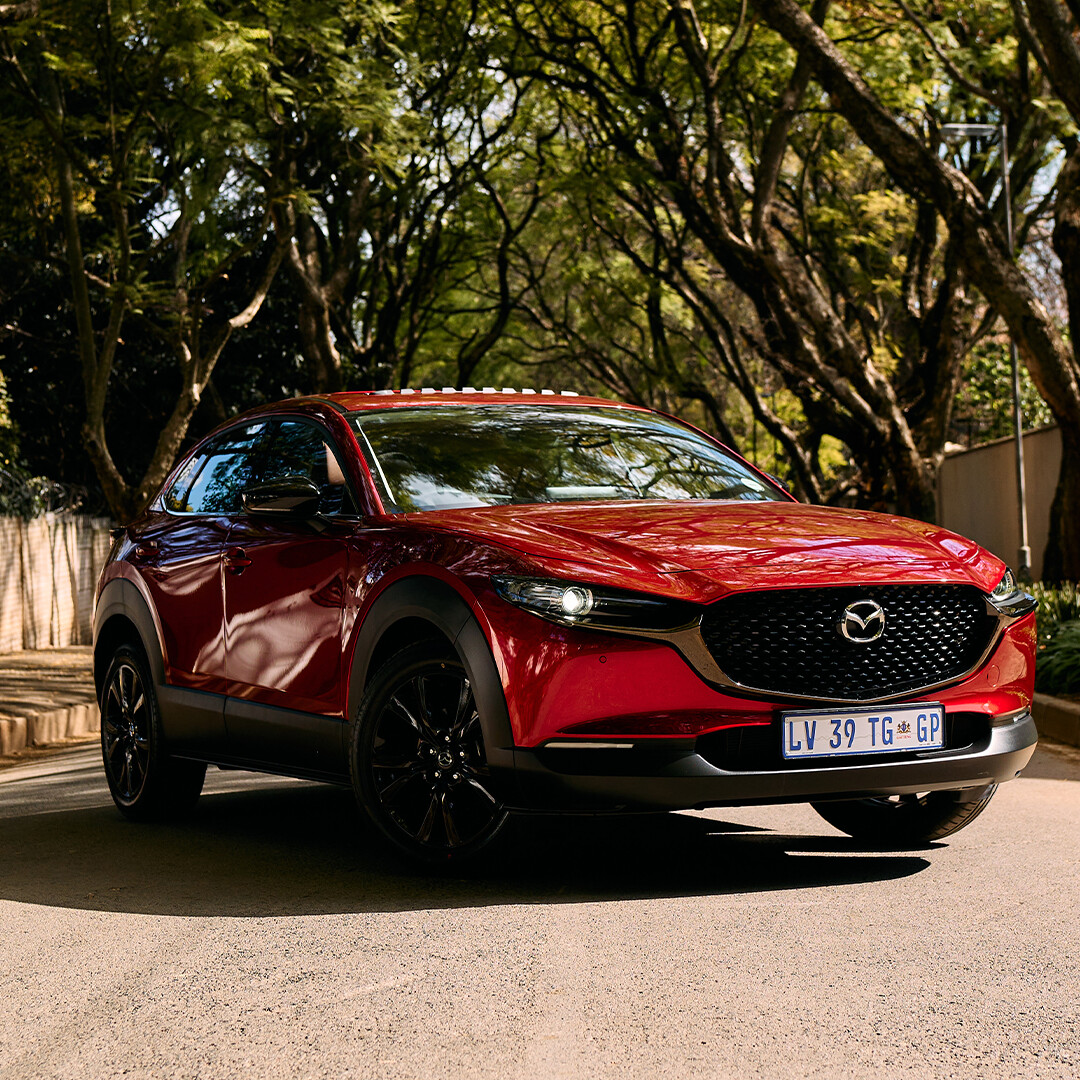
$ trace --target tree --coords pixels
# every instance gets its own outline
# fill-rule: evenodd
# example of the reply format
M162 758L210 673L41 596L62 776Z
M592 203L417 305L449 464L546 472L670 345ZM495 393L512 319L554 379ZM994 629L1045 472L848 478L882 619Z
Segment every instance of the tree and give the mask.
M287 206L282 219L287 239L287 268L302 296L299 317L305 353L321 390L339 389L345 380L370 389L406 383L431 362L451 368L464 384L502 334L513 312L508 254L537 208L545 165L543 145L550 137L521 106L521 89L498 75L490 63L492 42L471 0L443 0L409 6L396 17L393 34L372 46L370 80L394 105L348 119L329 107L317 67L303 72L309 88L283 108L272 171L306 195Z
M944 219L956 243L957 260L1006 323L1039 390L1060 425L1063 450L1062 469L1052 511L1050 540L1044 562L1044 577L1080 579L1080 362L1074 347L1063 336L1012 253L983 193L957 167L937 154L936 138L927 139L911 117L887 107L833 40L792 0L753 0L763 19L791 44L859 136L887 168L897 184L913 196L930 202ZM1080 318L1080 159L1075 132L1080 119L1080 49L1075 38L1077 11L1052 0L1019 0L1014 11L1026 69L1028 52L1074 124L1064 138L1066 159L1056 182L1054 247L1061 260L1073 328Z
M719 3L702 12L690 2L655 0L618 7L598 2L509 4L499 8L518 45L509 66L518 78L540 80L554 91L568 119L567 139L587 186L581 202L588 225L642 274L676 299L708 342L715 364L750 405L756 420L784 446L803 492L818 501L847 497L932 520L935 512L935 482L963 355L987 328L950 234L941 234L929 200L910 197L860 148L811 84L809 66L790 60L732 4ZM937 71L919 69L923 49L912 30L889 54L894 76L921 88ZM760 386L766 370L782 382L801 405L801 421L776 411ZM829 476L820 456L828 436L846 446L853 465L839 476ZM820 0L813 18L824 20L828 4Z
M302 51L322 52L339 97L354 97L339 115L375 108L363 79L363 49L354 60L339 43L347 21L360 38L386 21L386 11L371 4L245 5L188 0L153 5L123 0L102 5L84 0L58 0L41 8L31 5L0 31L0 83L6 90L0 124L37 151L24 165L49 177L49 197L39 207L38 230L52 261L63 254L70 282L85 403L83 442L113 513L125 519L137 513L165 478L227 341L257 316L285 253L287 237L272 224L287 212L295 192L265 169L278 115L300 92L290 66ZM131 472L118 466L105 424L107 398L115 387L118 358L134 325L170 358L175 390L150 459ZM230 287L230 273L257 262L243 296Z

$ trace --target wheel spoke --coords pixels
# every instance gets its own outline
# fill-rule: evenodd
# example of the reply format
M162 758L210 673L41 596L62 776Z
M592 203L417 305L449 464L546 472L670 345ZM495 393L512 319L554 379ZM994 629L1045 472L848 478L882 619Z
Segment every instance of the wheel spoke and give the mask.
M377 771L400 771L404 769L417 769L423 766L414 750L408 756L392 757L382 754L372 759L371 768Z
M498 807L499 803L491 793L476 779L469 777L466 782L466 786L471 788L478 792L494 807Z
M129 712L129 703L133 689L134 677L134 670L126 665L121 668L119 673L122 705L125 712ZM128 676L127 681L128 685L125 687L125 675Z
M460 738L462 733L469 725L472 720L476 715L472 699L471 685L467 677L462 677L460 682L458 700L455 711L452 727L452 732Z
M451 847L461 846L462 842L451 810L449 792L444 792L439 799L443 824L447 840Z
M131 794L137 793L142 784L146 771L144 762L136 752L132 754L131 760L129 764L129 774L131 782Z
M475 739L479 742L479 737L481 733L479 717L474 707L471 713L456 731L455 734L458 741L463 743Z
M428 700L425 683L426 675L419 675L412 681L415 687L419 709L419 716L425 733L430 736L434 733L434 727L432 720L431 709Z
M428 843L431 839L432 834L438 814L439 800L433 792L430 797L430 802L424 818L416 835L416 839L422 843Z
M379 798L384 804L399 802L403 794L411 782L422 776L422 769L418 766L398 778L391 781L384 787L378 789ZM424 790L429 790L426 785Z
M388 715L397 715L399 719L403 719L417 734L418 738L423 738L427 732L425 726L401 700L396 692L389 700L381 718L380 722Z

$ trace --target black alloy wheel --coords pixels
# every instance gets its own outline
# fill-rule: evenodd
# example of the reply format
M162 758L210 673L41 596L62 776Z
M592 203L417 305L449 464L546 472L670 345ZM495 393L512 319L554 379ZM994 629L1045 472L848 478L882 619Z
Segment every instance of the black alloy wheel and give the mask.
M430 864L443 864L472 856L490 843L505 825L508 813L491 789L478 710L470 681L460 660L432 654L432 645L411 646L391 658L376 674L365 694L353 732L351 764L354 792L366 816L391 843L411 857Z
M104 678L100 705L102 754L106 778L115 804L125 816L137 820L177 813L190 809L199 797L206 772L205 764L170 759L161 737L157 699L142 652L129 644L117 647Z
M114 663L105 691L102 712L102 746L106 768L115 795L122 803L131 804L138 800L146 781L150 755L151 725L148 701L140 674L130 659L124 658Z
M907 794L903 795L816 803L811 804L819 815L836 828L859 841L887 847L921 846L948 836L969 824L985 809L996 790L996 783L977 788Z

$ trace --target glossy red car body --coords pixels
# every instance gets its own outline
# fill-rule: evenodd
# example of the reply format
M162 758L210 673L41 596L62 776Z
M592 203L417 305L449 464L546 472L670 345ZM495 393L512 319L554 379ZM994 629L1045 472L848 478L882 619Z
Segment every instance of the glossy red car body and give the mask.
M354 419L368 411L526 400L521 394L350 393L281 402L234 419L188 454L162 491L221 433L286 416L316 426L337 453L355 512L309 522L235 513L176 513L159 497L118 538L100 580L95 625L96 668L100 687L118 641L135 641L147 657L161 707L163 733L172 755L340 781L350 776L350 728L372 677L395 651L420 638L439 637L458 653L476 689L492 786L508 807L570 809L667 808L970 788L1010 778L1026 763L1035 742L1030 717L1036 629L1029 605L1000 616L990 645L973 669L930 689L868 700L933 701L974 727L967 745L920 757L801 769L788 762L733 769L701 749L717 732L776 732L781 712L818 703L814 695L760 693L730 684L693 634L627 634L552 622L506 601L492 581L501 575L574 582L679 601L701 610L736 594L859 586L963 584L990 596L1007 568L977 544L935 526L886 515L803 505L773 491L773 502L629 501L539 503L393 513L383 506ZM534 395L527 399L554 410L582 406L635 409L578 397Z

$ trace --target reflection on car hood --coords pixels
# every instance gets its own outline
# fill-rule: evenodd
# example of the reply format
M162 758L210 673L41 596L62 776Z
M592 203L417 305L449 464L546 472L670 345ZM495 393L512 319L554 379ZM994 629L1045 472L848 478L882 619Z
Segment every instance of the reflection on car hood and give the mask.
M883 514L781 502L632 502L503 506L448 510L409 515L414 523L490 541L548 561L595 565L618 577L699 571L726 590L891 581L972 583L989 592L1003 573L1003 563L974 543L936 526Z

